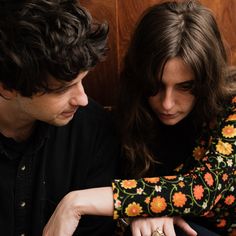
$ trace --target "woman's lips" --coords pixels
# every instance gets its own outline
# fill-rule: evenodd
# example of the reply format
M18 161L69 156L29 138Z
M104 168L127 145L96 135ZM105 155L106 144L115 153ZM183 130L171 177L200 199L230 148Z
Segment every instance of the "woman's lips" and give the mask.
M179 115L177 113L173 114L171 114L159 113L159 117L163 119L173 119L177 117Z

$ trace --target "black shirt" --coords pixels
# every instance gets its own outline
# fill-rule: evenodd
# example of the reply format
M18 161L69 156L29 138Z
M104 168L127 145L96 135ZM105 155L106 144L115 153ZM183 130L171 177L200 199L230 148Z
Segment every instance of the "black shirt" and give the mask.
M57 205L64 195L73 190L102 186L110 186L111 179L115 178L119 153L119 147L111 120L108 114L99 106L92 101L89 101L89 105L78 110L70 123L61 127L57 127L41 122L37 122L35 130L30 139L23 143L16 143L13 139L8 139L3 136L0 137L0 227L1 235L30 235L37 236L42 235L43 228ZM83 216L75 235L86 236L112 235L114 224L111 218L88 216Z
M156 165L155 173L154 176L174 175L173 170L183 163L186 163L188 158L192 158L192 152L196 141L199 134L197 132L196 126L195 126L191 116L189 115L178 123L174 125L165 125L158 121L157 120L158 128L157 130L158 136L156 143L152 144L151 148L157 159L160 163Z

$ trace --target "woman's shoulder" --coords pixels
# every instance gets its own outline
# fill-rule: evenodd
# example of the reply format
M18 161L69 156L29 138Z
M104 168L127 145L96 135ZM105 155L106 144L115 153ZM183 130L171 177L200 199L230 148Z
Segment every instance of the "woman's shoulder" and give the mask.
M231 96L224 102L224 110L222 114L223 116L231 114L236 114L236 94Z

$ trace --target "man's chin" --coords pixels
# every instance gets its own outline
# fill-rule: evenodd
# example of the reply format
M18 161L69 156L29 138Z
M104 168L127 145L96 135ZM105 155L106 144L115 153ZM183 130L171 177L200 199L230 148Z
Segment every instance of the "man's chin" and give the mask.
M52 122L48 122L49 124L60 127L60 126L64 126L68 124L72 119L73 117L70 118L61 120L57 120Z

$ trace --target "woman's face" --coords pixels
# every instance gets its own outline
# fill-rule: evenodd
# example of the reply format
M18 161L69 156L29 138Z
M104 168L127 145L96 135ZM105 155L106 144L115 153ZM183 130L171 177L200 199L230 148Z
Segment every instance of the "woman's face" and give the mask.
M175 57L177 58L170 59L166 64L164 68L162 78L159 89L156 95L149 97L148 101L152 109L155 113L161 122L166 125L175 125L187 116L192 110L196 102L196 97L192 94L192 90L194 82L194 74L190 67L185 64L181 58Z

